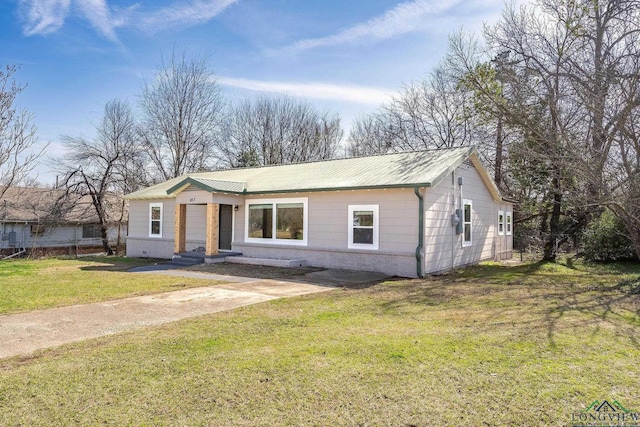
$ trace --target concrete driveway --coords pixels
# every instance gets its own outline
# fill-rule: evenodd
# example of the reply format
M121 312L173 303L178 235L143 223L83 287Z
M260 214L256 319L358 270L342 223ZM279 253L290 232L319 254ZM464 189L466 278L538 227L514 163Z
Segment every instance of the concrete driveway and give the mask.
M222 311L275 299L328 291L337 287L371 283L382 280L387 276L378 273L329 270L310 273L295 280L273 280L219 275L175 269L158 268L152 269L147 268L131 274L155 274L202 278L230 282L215 286L188 289L164 293L82 305L78 305L6 315L0 315L0 358L28 354L37 350L83 340Z
M152 295L128 298L97 303L71 306L0 316L0 358L28 354L37 350L97 337L227 310L275 299L328 291L336 287L275 280L248 280L243 277L241 282L224 284L215 286L188 289Z

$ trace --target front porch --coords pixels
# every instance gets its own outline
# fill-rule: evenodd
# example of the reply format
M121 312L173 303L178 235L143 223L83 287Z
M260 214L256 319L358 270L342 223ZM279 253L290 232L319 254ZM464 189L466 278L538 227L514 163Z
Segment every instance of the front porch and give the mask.
M175 210L174 259L184 258L196 260L214 259L220 256L225 258L232 248L233 232L233 221L234 205L215 203L176 203ZM191 214L188 222L187 208L189 207ZM199 245L194 248L194 241L200 241ZM187 247L188 240L190 245L191 251Z

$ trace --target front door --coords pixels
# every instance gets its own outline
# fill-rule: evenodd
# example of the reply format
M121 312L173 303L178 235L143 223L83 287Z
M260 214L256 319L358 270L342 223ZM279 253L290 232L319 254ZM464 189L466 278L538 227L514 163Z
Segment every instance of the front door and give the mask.
M219 250L231 250L232 237L233 205L220 204L219 231Z

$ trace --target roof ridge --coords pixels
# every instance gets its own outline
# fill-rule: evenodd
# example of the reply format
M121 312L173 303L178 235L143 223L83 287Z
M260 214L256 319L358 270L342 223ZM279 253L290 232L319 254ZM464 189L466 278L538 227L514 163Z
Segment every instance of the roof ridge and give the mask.
M212 178L204 177L200 176L186 175L188 177L197 180L199 179L204 180L208 180L225 182L234 183L246 183L246 181L242 181L226 179L216 178ZM217 171L205 172L201 172L204 173L212 173L217 172L223 170L215 170ZM230 170L235 170L233 169L227 169ZM202 173L197 173L200 174ZM184 174L183 177L185 176Z
M200 175L208 174L216 172L232 171L237 170L250 170L288 166L303 165L349 160L382 157L386 156L411 154L460 149L469 149L475 146L472 144L470 145L462 145L455 147L441 147L418 150L414 150L386 153L378 153L365 156L352 156L340 158L322 159L313 160L290 163L282 163L256 166L230 167L203 172L188 173L182 176L196 177Z

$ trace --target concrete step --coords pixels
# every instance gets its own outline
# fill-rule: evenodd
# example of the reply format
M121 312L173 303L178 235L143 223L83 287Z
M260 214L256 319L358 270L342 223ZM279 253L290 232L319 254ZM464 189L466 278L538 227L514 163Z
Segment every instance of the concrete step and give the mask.
M227 257L238 256L242 256L242 253L238 252L220 252L216 255L206 256L203 251L191 251L187 252L179 253L174 254L171 263L180 266L187 266L205 263L210 263L225 262Z
M192 257L181 255L180 256L174 255L172 258L171 263L178 265L183 266L195 265L204 263L204 257Z
M183 252L178 254L173 255L175 256L179 256L185 258L199 258L204 259L205 255L205 252L201 251L191 251L187 252Z

